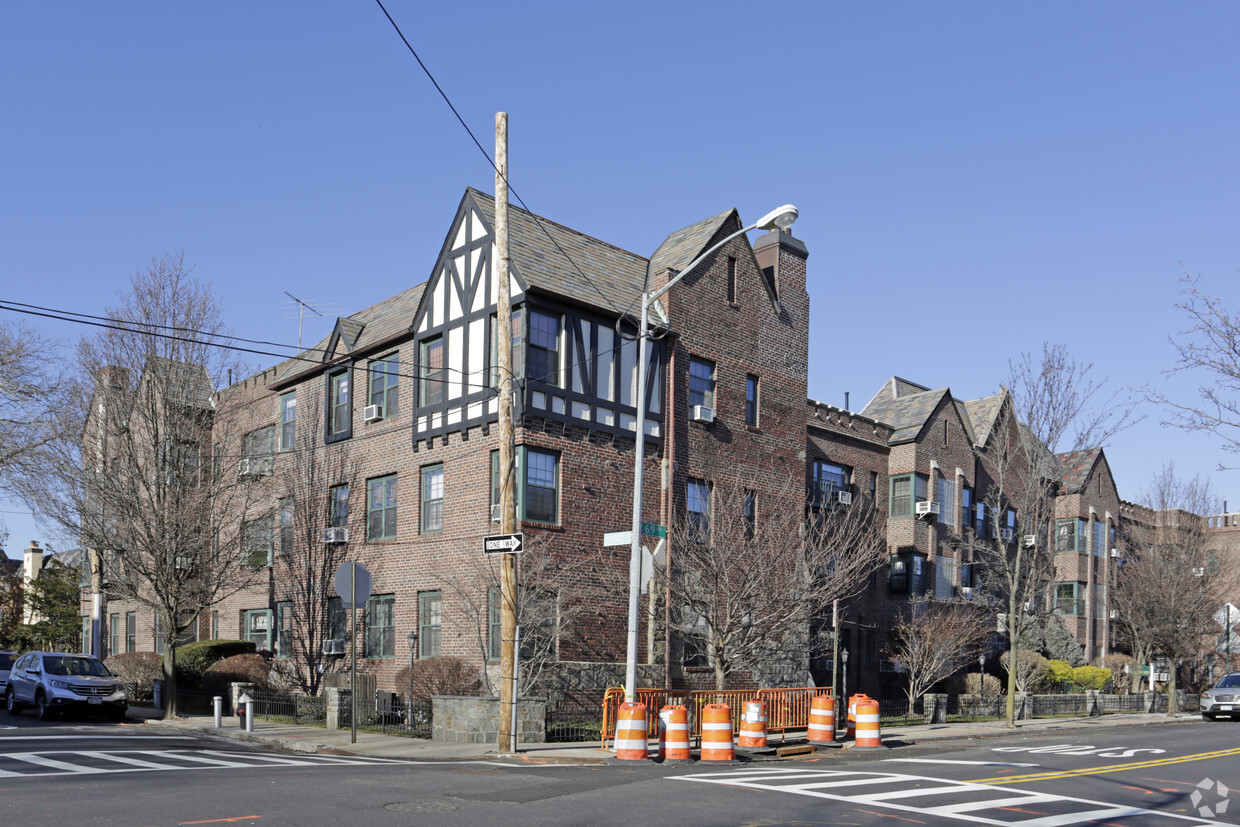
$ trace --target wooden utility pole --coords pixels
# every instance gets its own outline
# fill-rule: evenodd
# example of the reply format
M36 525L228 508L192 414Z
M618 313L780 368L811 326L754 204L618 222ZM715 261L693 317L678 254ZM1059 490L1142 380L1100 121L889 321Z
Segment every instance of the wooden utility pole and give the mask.
M497 316L498 340L498 472L500 476L500 534L512 534L515 529L513 485L514 451L511 296L509 278L507 151L508 137L507 112L496 113L495 137L496 174L495 179L495 211L496 259L494 271L498 282ZM516 734L513 728L516 678L516 608L517 590L514 554L501 554L501 588L502 622L500 710L497 748L500 753L516 753Z

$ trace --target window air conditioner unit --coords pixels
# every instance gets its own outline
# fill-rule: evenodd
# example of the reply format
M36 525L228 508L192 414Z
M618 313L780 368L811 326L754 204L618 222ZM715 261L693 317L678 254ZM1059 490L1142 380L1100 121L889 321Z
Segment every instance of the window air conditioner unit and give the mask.
M975 587L970 587L962 586L960 588L961 596L966 599L972 599L975 595Z
M324 530L324 543L333 545L348 543L348 529L345 527L329 527Z
M249 458L243 458L239 460L238 473L239 478L248 478L257 475L257 469L253 466L257 465Z
M363 418L366 423L370 423L382 420L384 417L383 406L379 405L369 405L364 408Z
M851 505L853 500L852 493L847 491L838 491L833 493L833 499L842 505Z
M341 655L345 654L345 641L342 639L328 639L323 641L323 654L328 655Z
M701 405L696 405L691 407L691 419L696 422L711 423L714 421L714 413L712 408Z
M1000 530L999 534L1002 541L1009 542L1013 540L1014 534L1013 530L1009 528L1005 528Z
M1119 619L1119 611L1112 609L1109 613L1110 619Z
M1028 548L1032 548L1036 546L1037 539L1036 535L1025 535L1023 538L1023 545Z
M1110 551L1110 557L1114 559L1120 559L1121 555L1118 549L1112 548Z
M490 508L490 518L491 522L501 522L502 518L501 509L501 504L492 504Z
M916 516L921 517L937 518L941 512L940 503L931 501L923 501L915 504L915 512Z
M1199 577L1204 576L1205 572L1205 567L1193 567L1192 570L1193 575Z

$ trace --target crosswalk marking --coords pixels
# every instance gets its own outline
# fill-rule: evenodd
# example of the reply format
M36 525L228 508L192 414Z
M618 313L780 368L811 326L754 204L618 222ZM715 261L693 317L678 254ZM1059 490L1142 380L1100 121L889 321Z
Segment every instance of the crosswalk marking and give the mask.
M205 750L64 750L58 751L0 753L0 778L10 778L183 770L204 770L234 768L272 768L290 766L334 766L343 764L360 765L386 765L407 763L399 760L356 756L323 756L310 754L299 756Z
M1048 793L1021 790L1017 788L893 773L877 773L842 770L821 770L809 772L793 769L742 770L669 777L669 780L701 782L822 798L841 802L951 819L955 823L965 822L990 825L1019 825L1023 827L1053 827L1104 822L1112 819L1141 816L1148 825L1170 824L1218 825L1222 823L1201 818ZM1039 815L1030 806L1048 804L1057 810L1057 814ZM962 800L930 805L929 798L957 795ZM913 803L919 799L927 799L926 804Z

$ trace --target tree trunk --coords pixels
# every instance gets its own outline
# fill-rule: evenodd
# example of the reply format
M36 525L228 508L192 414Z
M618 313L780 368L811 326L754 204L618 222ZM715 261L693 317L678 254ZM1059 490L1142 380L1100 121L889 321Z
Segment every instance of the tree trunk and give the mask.
M164 645L165 649L162 661L163 683L163 694L166 718L173 718L177 716L176 656L175 635L171 641L165 636Z
M1005 710L1005 720L1004 727L1009 728L1015 728L1015 711L1016 678L1019 666L1018 661L1017 626L1015 611L1017 607L1017 602L1014 595L1009 597L1009 610L1007 622L1010 651L1009 667L1007 671ZM984 676L980 676L980 682L984 684Z

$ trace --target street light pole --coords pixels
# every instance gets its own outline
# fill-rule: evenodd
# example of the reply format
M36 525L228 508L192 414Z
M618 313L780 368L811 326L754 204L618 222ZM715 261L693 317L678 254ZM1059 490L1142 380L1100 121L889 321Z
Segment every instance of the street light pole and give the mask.
M643 290L641 297L641 312L638 333L637 384L635 395L636 409L636 423L634 457L634 486L631 531L631 549L625 685L625 700L631 703L636 697L636 663L639 629L639 598L641 585L642 505L645 429L647 366L649 355L649 316L651 303L660 298L696 267L728 242L754 229L786 229L799 217L797 207L788 204L771 211L758 221L731 234L701 254L657 291ZM669 653L665 653L665 668L669 667L666 661Z

